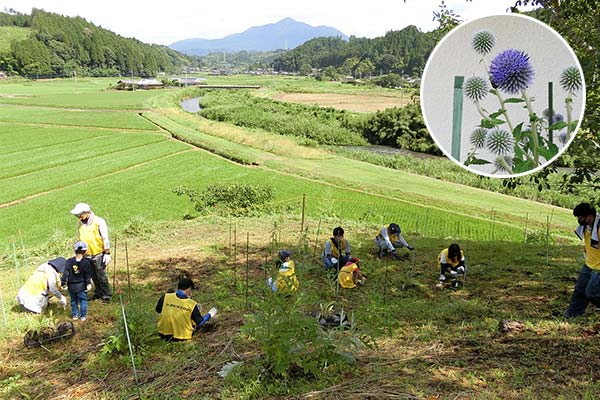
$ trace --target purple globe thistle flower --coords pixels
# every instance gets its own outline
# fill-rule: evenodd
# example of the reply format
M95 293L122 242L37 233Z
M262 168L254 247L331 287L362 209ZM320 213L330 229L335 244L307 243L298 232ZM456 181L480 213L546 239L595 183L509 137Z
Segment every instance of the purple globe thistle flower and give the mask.
M505 130L497 127L488 131L486 142L486 147L493 153L497 155L505 155L509 153L513 150L514 140L512 134Z
M494 35L490 32L485 30L483 30L474 34L472 41L472 46L475 51L481 55L485 55L489 53L493 48L495 44L495 39Z
M567 141L567 132L563 131L558 136L558 138L561 144L565 145Z
M574 66L569 66L561 73L560 83L563 89L566 91L574 92L578 90L582 87L582 80L581 75L578 68Z
M490 88L487 80L477 76L474 76L469 78L464 82L463 87L464 92L466 96L474 102L480 101L486 97L489 92Z
M556 124L556 123L564 121L564 117L562 114L558 113L552 113L551 115L551 110L547 108L543 110L543 115L550 123L552 125Z
M475 149L480 149L484 147L488 130L485 128L476 128L471 134L470 141L472 145Z
M489 71L491 80L493 86L498 88L511 94L515 94L522 90L526 89L533 81L534 71L529 61L529 57L525 52L514 49L508 49L499 54L492 60Z

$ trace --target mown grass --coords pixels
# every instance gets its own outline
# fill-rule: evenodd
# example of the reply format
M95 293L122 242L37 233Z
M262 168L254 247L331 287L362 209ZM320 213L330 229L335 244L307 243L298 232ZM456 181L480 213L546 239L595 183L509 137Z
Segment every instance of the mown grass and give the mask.
M460 242L467 255L469 270L464 289L456 292L434 288L438 272L435 261L438 252L450 242L447 238L406 236L417 249L413 259L402 261L382 261L375 259L371 241L379 226L359 223L345 223L347 235L367 277L366 286L337 292L313 256L316 242L318 255L328 229L337 224L337 220L306 219L305 241L299 236L300 218L296 213L257 219L212 219L173 224L150 225L154 233L146 237L129 237L129 256L133 301L129 303L123 239L116 245L118 276L129 320L135 322L136 360L142 398L187 398L254 399L271 397L290 398L383 398L400 395L406 398L538 399L543 398L592 399L598 396L599 315L590 310L584 317L567 321L558 316L566 307L581 259L579 246L553 247L547 264L544 246L465 241ZM2 393L4 399L56 395L110 399L128 398L138 395L126 348L109 356L100 354L109 335L123 336L119 304L91 303L90 316L71 340L47 345L47 349L23 349L20 344L22 333L37 322L11 310L7 301L7 323L0 353L5 361L1 368ZM255 341L239 332L249 315L259 312L265 275L274 273L270 255L279 248L293 249L306 313L332 301L356 318L360 331L373 337L378 347L358 351L355 363L330 365L317 376L290 375L278 378L270 375ZM182 273L199 282L193 296L205 310L214 305L220 308L214 330L200 334L190 343L163 343L154 336L154 304L161 293L173 287ZM6 271L0 279L6 300L16 291L14 271ZM227 379L220 379L215 373L231 360L243 362ZM497 329L503 319L521 321L524 329L503 333ZM246 231L249 235L248 305L246 309ZM228 239L229 225L237 227L237 241ZM66 312L52 306L55 317L67 319ZM234 243L237 262L233 265Z
M156 127L149 123L138 115L132 112L97 111L93 110L79 111L36 108L32 107L10 106L0 106L0 121L5 122L51 125L82 126L139 130L144 130L155 131Z
M550 176L548 182L553 190L538 190L538 185L534 183L527 183L520 185L513 189L503 185L503 180L489 178L473 174L458 166L453 162L444 157L422 158L406 155L378 154L365 150L352 150L337 147L330 149L338 154L377 165L456 183L532 200L567 208L572 208L580 202L582 198L591 199L595 197L593 190L584 186L577 189L575 193L566 193L559 190L554 190L559 188L564 176L569 173L561 173Z

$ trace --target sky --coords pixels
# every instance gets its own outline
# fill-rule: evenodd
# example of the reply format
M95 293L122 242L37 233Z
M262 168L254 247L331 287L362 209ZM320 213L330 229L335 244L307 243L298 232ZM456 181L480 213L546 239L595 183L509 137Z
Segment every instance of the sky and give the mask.
M93 23L126 37L134 37L144 42L168 45L176 41L191 38L218 39L230 34L241 32L251 27L274 23L284 18L289 17L313 26L324 25L333 27L348 35L371 38L385 35L389 30L399 30L409 25L415 25L425 32L436 28L432 12L438 10L441 0L371 0L367 1L317 0L288 1L282 0L213 0L195 1L173 0L168 1L108 0L97 1L81 0L0 0L0 12L10 8L27 14L34 8L69 16L80 16ZM446 4L466 21L485 16L505 13L516 0L446 0Z

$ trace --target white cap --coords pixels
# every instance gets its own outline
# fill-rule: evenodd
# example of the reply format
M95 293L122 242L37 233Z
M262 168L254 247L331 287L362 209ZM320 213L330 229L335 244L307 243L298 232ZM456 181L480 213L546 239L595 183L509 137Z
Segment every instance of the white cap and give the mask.
M331 260L332 264L336 264L338 263L338 259L334 257L332 257Z
M69 212L74 215L79 215L85 212L91 212L91 208L90 207L87 203L77 203L74 208Z

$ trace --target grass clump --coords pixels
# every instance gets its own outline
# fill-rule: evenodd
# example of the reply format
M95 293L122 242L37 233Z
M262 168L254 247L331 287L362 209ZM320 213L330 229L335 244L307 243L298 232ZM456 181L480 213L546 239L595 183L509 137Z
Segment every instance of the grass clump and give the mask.
M251 128L258 128L282 135L294 136L302 139L300 144L313 147L320 144L335 145L358 145L366 143L365 139L352 127L355 118L359 118L347 112L329 108L288 103L253 96L246 91L215 91L206 93L200 101L203 109L200 113L203 117L213 120L230 122L236 125Z

